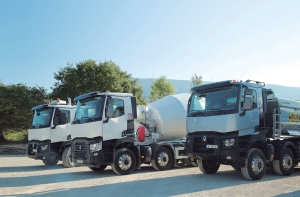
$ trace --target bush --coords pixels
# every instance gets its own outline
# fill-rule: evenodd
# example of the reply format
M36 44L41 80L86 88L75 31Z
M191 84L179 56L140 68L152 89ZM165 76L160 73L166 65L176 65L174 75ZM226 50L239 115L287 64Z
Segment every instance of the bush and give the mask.
M17 131L12 130L8 130L4 132L4 136L7 141L16 142L27 142L28 140L28 132L27 130Z

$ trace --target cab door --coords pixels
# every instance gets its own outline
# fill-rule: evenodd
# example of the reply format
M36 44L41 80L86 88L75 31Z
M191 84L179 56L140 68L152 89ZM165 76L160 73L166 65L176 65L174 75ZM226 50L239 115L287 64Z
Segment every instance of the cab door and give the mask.
M252 134L258 129L259 123L259 110L257 100L257 93L256 89L247 87L242 87L241 93L240 106L239 126L239 136L242 136ZM244 110L243 106L244 100L247 97L251 97L253 100L253 105L252 109L248 110Z
M51 142L54 143L54 142L67 141L67 136L71 134L71 117L70 110L69 110L63 109L65 110L60 110L59 120L57 125L51 128Z
M107 99L103 117L103 140L118 139L125 136L122 136L123 131L126 131L127 127L127 119L125 115L124 99L115 97L113 98L109 98ZM108 118L106 113L108 106L113 107L113 117Z

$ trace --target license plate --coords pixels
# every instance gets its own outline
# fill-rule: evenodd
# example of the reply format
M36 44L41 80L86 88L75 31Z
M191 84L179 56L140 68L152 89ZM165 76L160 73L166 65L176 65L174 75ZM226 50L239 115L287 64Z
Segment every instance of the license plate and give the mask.
M77 160L77 163L83 163L83 160Z
M218 148L218 145L206 145L206 148L214 148L212 149L217 148Z
M32 152L37 152L37 149L33 149Z

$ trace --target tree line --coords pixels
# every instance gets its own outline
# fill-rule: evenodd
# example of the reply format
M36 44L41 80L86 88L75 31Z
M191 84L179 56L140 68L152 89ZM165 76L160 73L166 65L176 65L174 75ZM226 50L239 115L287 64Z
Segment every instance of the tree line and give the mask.
M17 132L22 130L26 130L31 123L33 115L30 110L34 106L43 104L48 100L52 100L58 98L65 100L69 97L73 99L77 96L90 92L97 91L104 92L107 90L111 92L125 92L132 93L137 99L137 105L143 105L156 100L175 93L175 88L171 83L166 81L166 76L162 76L155 80L151 86L151 91L148 100L142 96L143 94L143 88L139 83L137 79L132 79L132 75L125 71L121 70L119 66L112 61L97 62L93 60L88 60L77 63L75 66L72 64L67 64L67 66L54 73L54 78L56 81L51 89L52 90L49 94L44 87L37 86L35 87L29 87L24 84L18 83L20 84L5 85L0 82L0 141L5 140L3 135L5 131L10 130ZM190 87L200 85L202 81L202 77L195 74L191 78Z

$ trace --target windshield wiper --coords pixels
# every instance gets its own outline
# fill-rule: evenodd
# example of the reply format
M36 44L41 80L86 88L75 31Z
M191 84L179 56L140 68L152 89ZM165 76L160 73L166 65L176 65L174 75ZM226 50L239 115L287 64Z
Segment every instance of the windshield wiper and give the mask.
M204 115L201 111L197 110L192 110L189 112L196 112L198 113L193 113L193 116L200 115L198 114Z
M82 119L87 119L87 123L90 122L94 121L91 119L93 118L87 117L82 117Z
M209 108L211 109L206 109L206 110L219 111L220 113L221 115L222 113L225 114L225 111L219 108Z
M73 124L81 123L80 122L80 120L78 119L74 121L73 120Z

